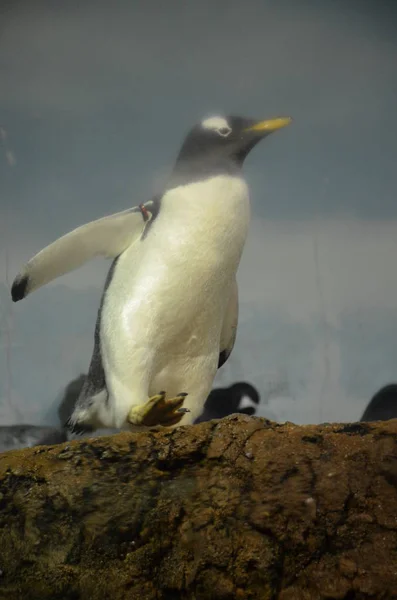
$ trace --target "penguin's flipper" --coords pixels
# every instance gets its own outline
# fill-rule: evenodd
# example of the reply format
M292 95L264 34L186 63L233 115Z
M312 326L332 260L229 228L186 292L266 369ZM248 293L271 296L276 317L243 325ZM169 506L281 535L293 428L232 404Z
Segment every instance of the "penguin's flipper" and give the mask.
M238 286L235 278L233 285L228 305L226 309L221 333L220 348L218 363L218 369L223 366L229 357L233 349L235 343L238 323Z
M61 237L46 247L33 257L18 274L13 283L11 293L14 302L21 300L36 289L65 274L80 267L89 260L97 256L113 258L119 255L129 246L140 238L147 223L152 217L151 209L152 202L147 203L85 224Z

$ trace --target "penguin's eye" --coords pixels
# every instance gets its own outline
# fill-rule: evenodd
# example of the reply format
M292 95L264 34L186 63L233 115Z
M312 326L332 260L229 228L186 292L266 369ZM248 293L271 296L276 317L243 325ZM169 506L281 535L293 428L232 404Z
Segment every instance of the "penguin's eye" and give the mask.
M222 137L227 137L231 132L232 131L230 127L225 127L227 126L223 127L222 127L216 130Z

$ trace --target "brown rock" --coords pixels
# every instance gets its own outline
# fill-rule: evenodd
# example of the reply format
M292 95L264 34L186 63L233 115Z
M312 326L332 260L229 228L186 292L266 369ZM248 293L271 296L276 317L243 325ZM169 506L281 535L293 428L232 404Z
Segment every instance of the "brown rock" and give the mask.
M397 598L397 420L372 424L363 423L314 426L279 425L262 419L241 415L169 431L119 435L0 454L0 600L106 600L188 600L273 600L380 599Z

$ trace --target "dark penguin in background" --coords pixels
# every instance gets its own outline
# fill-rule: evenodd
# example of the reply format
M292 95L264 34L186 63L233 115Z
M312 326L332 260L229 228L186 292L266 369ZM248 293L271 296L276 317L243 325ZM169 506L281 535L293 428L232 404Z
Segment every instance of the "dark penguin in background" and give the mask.
M82 389L86 379L86 374L82 373L74 379L66 386L64 394L60 404L58 408L58 414L60 421L61 427L66 427L66 423L72 414L76 404L78 398Z
M361 418L361 421L370 421L387 420L397 418L397 383L391 383L381 388L372 398L364 412Z
M78 436L68 431L66 424L74 410L79 396L87 377L87 374L82 373L67 385L62 399L58 409L58 413L61 425L63 428L68 440L78 437L96 437L104 435L111 435L120 431L117 429L107 428L99 429L93 432L93 428L87 425L84 432L81 432Z
M17 425L0 426L0 453L12 450L40 445L51 445L63 443L68 440L66 431L50 426L42 426L27 424L15 424Z
M257 390L250 384L246 382L238 382L227 388L216 388L211 391L205 403L203 413L195 420L195 424L209 420L222 418L234 413L238 413L250 415L254 415L259 404L260 400Z

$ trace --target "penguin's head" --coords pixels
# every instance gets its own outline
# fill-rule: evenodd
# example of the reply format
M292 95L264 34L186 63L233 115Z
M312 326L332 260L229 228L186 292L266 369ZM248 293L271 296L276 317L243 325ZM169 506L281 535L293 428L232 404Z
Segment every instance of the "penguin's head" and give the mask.
M257 120L235 116L223 117L218 115L205 119L200 123L194 126L186 136L177 159L177 166L185 163L203 164L210 166L215 164L220 165L228 163L232 164L236 167L241 167L247 155L258 142L272 133L290 124L292 120L290 117L281 117L265 120Z
M195 420L195 424L213 419L222 418L231 414L238 413L249 415L251 416L255 414L260 402L260 398L258 393L254 386L244 381L240 381L227 388L216 388L211 391L206 401L203 414Z
M242 381L234 384L229 388L231 396L236 407L233 411L249 415L254 415L260 402L259 394L255 387L247 382Z

